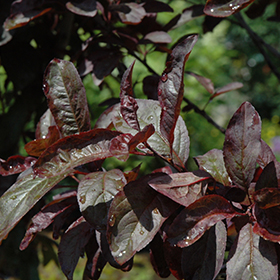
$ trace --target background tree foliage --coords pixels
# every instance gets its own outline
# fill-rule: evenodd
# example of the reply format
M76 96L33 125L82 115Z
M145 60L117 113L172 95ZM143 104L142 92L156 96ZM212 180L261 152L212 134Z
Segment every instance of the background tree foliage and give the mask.
M157 82L164 69L166 60L176 42L186 35L193 33L199 33L199 39L189 58L187 71L184 77L184 99L182 105L182 116L186 123L190 137L190 157L188 163L189 170L195 170L195 164L191 157L206 153L213 148L222 149L224 140L224 130L230 118L243 101L249 100L255 107L263 120L263 138L277 151L277 136L279 132L280 101L279 97L280 91L279 83L280 77L279 31L280 1L242 1L246 4L253 3L246 8L241 1L224 1L239 8L218 11L215 17L208 15L213 1L208 1L208 10L203 10L206 1L141 1L135 2L123 1L119 2L111 1L23 1L1 1L0 6L0 18L2 35L0 45L0 88L1 114L0 157L4 160L15 154L27 155L23 145L35 139L36 125L47 108L47 102L42 89L42 84L45 70L50 61L54 58L72 61L81 75L86 90L91 118L92 128L101 114L109 106L119 101L121 80L128 67L136 59L132 78L135 97L156 99ZM52 245L42 236L23 253L18 253L17 249L31 217L40 209L44 202L40 201L12 232L10 237L1 245L0 252L1 274L6 275L15 275L25 279L36 279L38 260L33 253L37 248L37 244L41 244L45 262L54 257ZM106 161L104 167L108 170L115 168L130 170L141 163L146 174L164 165L159 159L144 159L134 155L123 165L117 160ZM238 84L230 86L234 91L212 98L213 91L219 93L219 89L233 82L239 82L244 85L241 89ZM12 184L16 176L0 177L0 189L2 193ZM14 267L20 267L19 271L14 271ZM45 197L46 201L54 194ZM24 254L31 254L31 259ZM19 258L13 258L18 254Z

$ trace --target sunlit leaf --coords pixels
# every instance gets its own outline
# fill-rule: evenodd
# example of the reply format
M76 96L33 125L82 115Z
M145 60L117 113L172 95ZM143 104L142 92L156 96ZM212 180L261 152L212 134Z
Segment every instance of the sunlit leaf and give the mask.
M174 131L176 124L178 118L180 113L180 108L183 97L184 85L184 70L185 64L189 56L192 49L198 38L198 35L191 35L174 47L169 59L166 64L166 68L163 73L159 82L158 89L158 98L162 109L160 119L160 131L164 138L169 142L171 147L173 143L174 139Z
M78 189L77 197L80 209L80 210L87 221L91 224L98 230L106 230L107 227L108 213L111 201L118 192L123 189L124 185L126 184L126 180L123 173L119 170L115 169L107 172L97 172L91 173L83 177L79 184Z
M182 272L185 280L200 279L207 280L211 280L215 279L219 272L223 264L227 238L227 232L224 223L220 221L214 226L209 229L198 241L191 245L187 247L183 248L181 260L182 264Z
M9 188L0 198L0 211L1 215L0 220L0 242L5 238L6 238L8 234L19 221L48 191L65 177L65 174L61 174L50 178L45 178L35 177L33 173L29 172L24 177L24 175Z
M96 3L96 1L94 0L89 0L77 1L73 0L66 3L66 5L67 9L76 14L84 16L93 17L97 14Z
M90 130L90 119L85 89L78 73L75 67L71 62L57 59L53 59L46 68L44 77L43 86L44 92L47 98L49 107L60 130L63 136L71 135L80 132Z
M227 279L230 280L243 279L241 280L262 279L277 279L278 277L277 257L275 249L274 244L268 241L266 241L259 236L254 233L252 225L249 223L242 228L237 237L234 245L232 246L227 264Z
M121 9L124 11L119 11L118 14L122 22L126 24L139 24L142 20L146 14L146 12L144 8L143 9L143 4L139 4L131 2L132 3L127 3L123 4L123 6L128 9Z
M121 133L115 131L111 131L104 129L95 129L90 131L62 138L55 143L43 152L34 166L34 172L42 176L54 176L58 174L62 174L73 171L73 168L83 164L117 155L119 157L123 156L128 157L128 145L117 140L113 144L109 141Z
M205 174L201 175L197 174L196 176L193 172L186 172L184 173L177 173L168 175L166 174L163 175L162 178L158 178L149 182L149 185L157 191L173 200L178 203L186 207L204 195L209 181L212 178L209 176L205 178ZM167 182L171 180L168 178L172 178L171 182Z
M20 173L26 170L32 166L37 160L36 158L30 157L25 157L17 155L16 156L12 156L10 157L6 160L0 159L0 175L2 176L6 176Z
M198 240L204 233L207 230L218 222L224 219L233 217L241 213L236 212L232 206L227 200L222 197L218 195L206 195L196 201L180 212L168 229L166 233L167 235L167 241L173 245L176 245L180 247L185 247L189 246Z
M36 128L35 137L36 139L40 139L44 138L48 135L49 131L49 127L57 125L56 124L54 118L50 110L51 109L47 109L43 115L41 116L40 120L37 124Z
M131 182L126 185L123 190L118 193L113 200L110 207L108 224L107 237L111 250L113 256L118 263L122 265L127 261L138 251L144 248L154 237L163 223L179 205L166 197L160 194L148 186L148 181L161 175L161 174L156 173L145 176L136 181Z
M235 13L236 13L247 6L251 3L255 1L256 0L207 0L207 2L204 9L204 13L210 16L217 17L227 17Z
M217 149L213 149L211 150L205 154L200 156L196 156L195 159L198 164L199 168L209 173L216 181L221 183L226 186L230 186L230 180L224 164L223 151Z
M261 121L259 116L255 109L249 102L244 102L233 116L230 121L225 134L225 140L223 150L226 169L232 181L236 184L244 188L248 188L254 176L257 159L261 150Z
M61 268L68 280L73 280L73 273L80 257L83 255L84 249L94 232L93 228L85 221L83 217L81 217L71 225L64 234L61 239L59 246L58 255Z
M148 125L151 124L155 127L155 133L146 141L152 148L155 151L161 155L166 156L170 156L170 147L168 142L162 135L160 131L160 116L161 108L158 101L150 100L136 99L139 108L137 112L137 116L141 130ZM189 141L188 132L183 119L179 116L174 132L174 137L172 158L173 162L183 170L184 170L186 161L187 161L189 153ZM96 122L96 127L109 127L112 122L116 130L125 133L130 133L134 136L139 131L131 129L127 124L122 117L120 110L120 104L115 105L104 112ZM146 152L145 146L141 144L136 147L141 151Z

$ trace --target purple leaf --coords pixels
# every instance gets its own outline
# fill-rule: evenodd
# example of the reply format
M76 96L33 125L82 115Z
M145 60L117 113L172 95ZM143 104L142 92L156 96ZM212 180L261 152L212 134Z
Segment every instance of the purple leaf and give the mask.
M215 17L227 17L235 13L236 13L250 4L251 3L255 1L253 0L207 0L207 2L204 9L204 13L210 16Z
M65 174L57 175L50 178L45 178L35 177L31 169L25 171L17 181L0 197L0 211L1 215L0 220L0 242L5 238L6 238L8 234L25 214L54 186L67 176Z
M25 157L17 155L16 156L12 156L10 157L6 160L0 159L0 175L5 176L6 176L23 172L24 171L31 167L37 160L36 158L30 157Z
M58 254L59 262L62 270L68 280L73 280L73 273L80 257L83 255L86 244L87 244L94 232L93 228L85 221L83 217L81 217L70 226L62 237L59 245Z
M43 83L43 89L48 101L48 105L61 132L63 136L71 135L76 133L90 130L90 119L85 89L76 69L74 65L70 62L57 59L53 59L46 68Z
M160 77L156 75L149 75L151 76L146 76L143 81L143 91L144 93L148 98L149 99L157 100L158 98L158 94L157 90Z
M210 99L212 99L224 93L238 89L244 86L243 85L243 84L239 82L232 82L234 83L230 83L225 86L222 87L215 90L215 92L211 97Z
M146 2L145 1L144 8L147 13L151 13L168 12L173 12L173 9L167 4L163 2L154 0L150 0Z
M117 6L123 6L118 12L118 14L120 18L121 21L126 24L133 24L131 25L139 24L146 15L146 12L144 8L143 9L143 4L139 4L131 2L132 3L127 3L119 5Z
M155 133L146 141L152 148L155 151L161 155L169 158L170 154L170 147L167 141L163 136L160 131L160 116L161 108L158 101L150 100L136 99L139 107L137 111L137 116L141 130L149 124L153 125L155 129ZM174 137L172 159L173 163L181 169L185 171L185 164L188 158L189 152L189 138L187 129L185 123L181 117L179 116L174 132ZM104 112L96 122L96 127L108 127L113 123L116 130L125 133L129 133L133 135L139 132L131 128L124 120L120 112L120 104L115 105ZM141 144L136 147L141 151L146 152L145 146Z
M209 176L205 178L205 174L201 175L197 174L196 176L193 172L186 172L184 173L178 173L167 175L168 174L163 174L162 178L158 178L149 182L150 186L160 193L168 197L178 203L186 207L204 195L209 181L212 178Z
M111 201L118 192L123 189L124 185L126 184L126 180L124 175L119 169L115 169L107 172L97 172L91 173L83 177L79 184L77 197L80 209L82 213L86 220L98 230L106 230L107 227L108 213Z
M189 206L180 212L168 229L166 233L167 237L167 241L173 245L176 245L180 247L185 247L189 246L198 240L204 233L207 230L218 222L226 218L231 218L237 215L240 215L240 213L236 212L232 206L227 200L222 197L218 195L207 195L197 200Z
M194 77L209 93L213 94L214 92L214 87L213 82L209 79L199 75L192 72L187 71L189 72L186 73Z
M184 67L187 60L193 47L197 40L198 36L196 35L190 35L182 42L175 46L169 59L166 64L166 68L163 73L158 86L158 97L162 110L160 118L160 130L163 137L167 139L171 148L174 140L174 131L176 124L178 118L180 113L180 107L183 97L184 86L183 82L184 78Z
M248 222L241 230L238 235L233 246L232 247L229 256L229 260L227 263L227 279L230 280L242 279L246 280L253 279L278 279L277 257L275 249L274 244L261 238L260 236L256 235L253 231L252 225Z
M278 188L278 183L276 173L275 165L273 161L272 161L264 168L257 182L256 183L255 189L256 191L264 188Z
M227 238L227 232L224 223L221 221L212 227L196 242L190 246L183 248L181 260L182 264L182 272L185 280L200 279L206 280L207 279L211 280L215 279L219 272L223 264Z
M200 169L205 171L209 173L216 181L221 183L226 186L227 186L231 185L229 177L225 167L223 155L223 151L215 149L211 150L205 154L200 156L196 156L195 159Z
M27 248L30 243L34 239L38 232L40 232L44 229L45 229L53 222L54 218L66 210L74 204L77 204L76 192L70 194L72 196L67 199L61 201L61 199L57 200L58 201L53 201L42 208L42 210L32 218L32 222L28 229L27 230L25 236L21 242L20 246L20 250L23 250Z
M124 191L120 191L113 200L110 207L107 233L107 237L113 257L121 265L130 259L138 251L144 248L154 237L165 220L178 208L178 204L158 193L148 186L148 182L152 179L159 177L161 173L156 173L145 176L136 181L130 182L124 187Z
M253 228L253 232L258 235L262 237L263 239L278 243L280 242L280 235L276 235L271 233L266 229L263 227L258 224L260 223L255 223Z
M163 44L171 43L172 41L172 39L169 34L163 31L154 31L145 35L143 39L141 40L148 41L148 43L165 43Z
M265 188L263 188L256 191L253 195L254 200L259 208L266 209L280 205L280 189L274 186L269 186L269 185Z
M36 139L40 139L44 138L48 135L49 131L49 127L57 125L56 124L54 118L50 110L51 109L47 109L45 113L41 116L40 121L37 123L35 135Z
M128 157L128 145L127 150L123 150L124 147L119 146L123 143L119 140L112 146L111 140L121 133L115 131L111 131L104 129L95 129L89 131L66 137L59 140L43 152L34 166L34 172L41 176L51 176L73 172L73 168L83 164L117 155L119 157L123 156ZM123 145L127 145L124 142Z
M244 102L230 120L225 136L225 140L223 149L225 165L228 173L234 184L238 185L244 188L248 188L254 177L257 159L261 150L261 121L259 116L252 105L248 102Z
M94 17L97 13L96 5L96 1L94 0L89 0L77 1L73 0L75 1L70 1L66 3L66 5L67 9L76 14L89 17Z

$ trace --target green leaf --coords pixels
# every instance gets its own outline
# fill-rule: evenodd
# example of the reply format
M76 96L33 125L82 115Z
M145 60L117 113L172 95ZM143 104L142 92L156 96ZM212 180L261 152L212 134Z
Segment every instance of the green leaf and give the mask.
M139 107L137 111L137 116L141 131L142 129L152 123L155 129L155 133L146 141L152 147L154 151L165 157L169 157L171 152L169 143L161 133L160 128L160 118L161 108L158 101L137 99L136 100ZM179 115L174 132L173 150L172 157L173 162L182 169L184 170L186 161L187 161L189 153L189 145L190 143L187 129L185 123ZM101 115L96 124L96 127L101 127L105 128L110 126L112 122L116 130L125 133L130 133L134 135L139 132L136 130L131 128L125 121L122 116L120 112L120 104L116 104L107 110ZM143 144L136 146L140 151L147 152L147 150Z
M274 245L271 241L266 241L259 236L254 233L253 230L252 225L248 223L240 231L235 243L232 247L230 253L229 260L227 263L227 279L230 280L242 279L243 280L250 280L252 279L257 280L268 279L272 280L274 279L278 279L277 257Z
M63 136L71 135L80 132L90 130L90 119L85 89L78 73L72 62L57 59L53 59L46 68L43 84L43 89L48 101L48 105L57 124Z
M108 213L111 202L114 197L119 191L123 189L124 185L126 184L126 180L123 172L117 169L106 172L97 172L91 173L83 177L79 184L78 188L77 197L80 209L80 210L87 221L91 224L98 230L106 230L107 227Z
M54 186L64 178L68 174L60 174L56 176L49 178L43 178L37 177L31 172L28 173L28 174L22 177L11 186L0 198L0 242L5 238L6 238L8 234L25 214ZM31 169L28 171L32 171Z

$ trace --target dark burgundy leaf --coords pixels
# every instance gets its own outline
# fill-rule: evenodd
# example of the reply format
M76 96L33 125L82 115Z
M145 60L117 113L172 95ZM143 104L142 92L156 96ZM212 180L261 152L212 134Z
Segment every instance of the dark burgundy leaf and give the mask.
M151 76L146 76L143 81L143 91L146 96L150 99L157 100L158 98L158 94L157 90L160 77L155 75L149 75Z
M141 162L139 165L134 168L130 171L126 171L124 174L125 178L126 178L127 182L135 181L137 178L140 170L141 164Z
M154 0L148 0L150 1L146 1L143 7L147 13L151 13L168 12L173 12L173 9L167 4L163 2Z
M44 113L40 119L40 120L37 124L36 128L35 137L36 139L40 139L44 138L48 135L49 131L49 127L57 125L56 124L54 118L50 110L51 109L47 109L45 113Z
M224 93L234 90L238 89L244 86L243 85L243 84L239 82L232 82L234 83L227 84L227 85L220 88L216 89L214 94L212 95L210 99L212 99Z
M128 145L129 145L129 150L131 151L135 149L138 144L145 142L154 134L155 130L154 126L151 124L150 124L145 127L139 132L135 135L131 139Z
M278 183L276 173L275 165L273 161L271 161L263 170L256 184L255 189L256 191L265 188L278 188Z
M34 172L42 176L54 176L55 174L70 173L73 169L73 168L86 163L114 156L114 152L118 153L118 156L123 155L121 150L115 142L113 147L111 147L111 139L119 135L120 133L115 131L111 131L104 129L95 129L90 131L62 138L52 145L42 153L38 160L34 166ZM117 150L114 150L114 146ZM125 150L125 156L127 153Z
M244 102L233 116L230 121L225 134L225 140L223 150L226 169L234 184L238 185L244 188L248 188L254 177L257 159L261 149L261 121L259 116L252 105L248 102Z
M132 2L128 3L117 5L122 7L118 13L118 14L122 22L126 24L133 24L131 25L139 24L142 20L145 17L146 13L145 9L143 8L143 4L139 4Z
M199 75L192 72L187 71L186 73L194 77L209 93L213 94L214 92L214 87L213 82L209 79Z
M204 234L198 241L188 247L183 248L181 260L182 264L182 268L183 278L186 280L200 279L207 280L211 280L215 279L219 272L223 264L224 260L224 255L226 247L227 236L227 232L224 223L220 221L216 225L212 227L207 231Z
M207 2L204 9L204 13L210 16L217 17L227 17L239 11L247 6L251 3L255 1L253 0L207 0Z
M74 204L77 204L76 193L75 191L70 198L60 201L60 199L57 201L53 201L42 208L42 210L32 218L32 222L31 224L27 230L25 236L21 242L20 246L20 250L23 250L27 248L30 243L34 239L38 232L41 232L42 230L47 228L53 221L55 217L66 210Z
M217 25L222 21L224 20L224 18L220 18L209 16L205 16L205 19L202 26L203 26L203 32L204 34L208 32L212 32Z
M78 67L80 75L83 76L87 75L88 73L92 73L92 77L95 85L99 86L102 82L104 78L110 74L117 66L122 56L121 52L116 48L106 49L108 48L101 48L89 52L89 55L86 56L84 60L82 60Z
M231 249L229 256L229 260L227 263L227 279L230 280L242 279L246 280L253 279L277 279L278 277L277 257L275 249L274 244L261 238L260 236L254 233L252 225L249 223L242 228L237 237L234 244Z
M272 207L279 206L280 204L280 190L279 188L275 188L275 186L268 186L265 188L263 188L256 191L253 195L254 201L256 202L257 206L263 209L267 209Z
M226 186L227 186L231 185L229 177L225 167L223 155L223 151L217 149L213 149L201 156L196 156L195 159L200 169L201 169L209 173L216 181L221 183Z
M209 180L213 179L209 176L205 177L207 174L195 174L192 172L187 172L183 173L176 173L168 175L167 174L163 174L162 178L160 177L150 181L149 184L152 187L157 191L173 200L178 203L186 207L204 195L209 181Z
M73 0L66 3L66 5L67 9L76 14L84 16L93 17L97 14L96 3L96 1L94 0L87 0L77 1Z
M70 226L62 237L59 245L59 249L58 253L59 261L61 268L68 280L73 280L73 273L80 257L83 255L85 247L90 239L94 232L93 228L85 221L83 217L81 217Z
M4 23L4 27L6 30L10 30L16 28L21 27L27 24L31 21L38 17L39 17L50 11L51 11L52 8L45 8L47 9L35 10L30 10L21 12L13 13L6 19ZM14 1L17 2L19 1Z
M81 132L90 130L90 119L85 89L78 73L72 62L57 59L53 59L46 68L44 76L43 89L48 101L48 105L57 124L63 136L66 136Z
M80 209L80 210L87 221L88 222L96 228L94 229L105 231L107 227L108 213L111 201L118 192L123 189L124 185L126 184L126 180L124 175L119 169L114 169L107 172L96 172L88 174L79 182L77 197Z
M0 159L0 173L2 176L6 176L14 174L20 173L31 167L37 160L36 158L30 157L25 157L17 155L18 156L12 156L10 157L6 160Z
M183 210L175 219L168 229L166 233L166 240L173 245L176 245L180 247L185 247L189 246L198 240L204 233L207 230L218 222L224 219L233 217L241 214L236 211L228 201L222 197L218 195L208 195L199 199Z
M180 108L183 97L184 86L183 82L184 78L184 67L192 49L198 38L198 35L190 35L182 42L175 46L169 59L166 64L166 68L163 73L159 82L158 89L158 97L162 110L160 118L160 129L161 133L168 141L171 148L174 140L174 131L176 124L178 118L180 113Z
M133 136L130 134L122 134L118 136L117 136L110 141L109 151L112 155L113 156L122 161L126 161L128 159L129 155L129 143L131 140Z
M47 148L58 140L60 139L60 133L57 127L55 126L50 126L48 129L48 133L45 138L39 139L34 140L26 144L24 147L27 153L30 155L39 157L46 148Z
M151 262L156 273L162 278L166 278L170 275L170 271L167 264L164 256L163 241L159 233L157 233L154 238L150 243L150 256Z
M138 180L129 183L124 187L124 191L120 191L113 200L110 207L107 233L107 237L113 257L121 265L123 264L133 257L136 252L144 248L154 237L165 220L178 208L178 204L157 192L148 186L148 182L151 180L161 176L163 174L157 173L145 176Z
M254 19L261 16L265 12L266 8L266 7L271 3L265 0L258 0L260 1L256 1L247 9L246 14L250 19Z
M265 239L266 240L270 240L268 241L279 243L280 241L280 235L276 235L271 233L266 229L263 227L258 224L260 223L255 223L253 228L253 232L258 235Z

